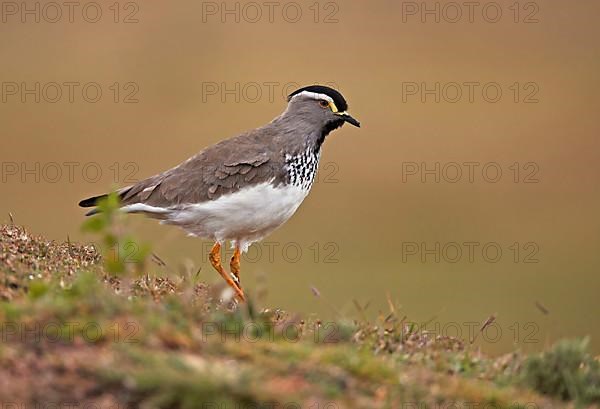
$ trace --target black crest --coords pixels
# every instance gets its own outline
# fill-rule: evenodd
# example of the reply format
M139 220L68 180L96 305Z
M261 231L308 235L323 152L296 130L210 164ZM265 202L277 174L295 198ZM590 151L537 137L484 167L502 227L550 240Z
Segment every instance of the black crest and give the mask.
M346 111L348 108L347 102L340 92L334 89L326 86L318 85L313 85L298 89L288 96L288 101L294 96L304 91L312 92L317 93L324 94L328 96L333 99L335 105L339 111Z

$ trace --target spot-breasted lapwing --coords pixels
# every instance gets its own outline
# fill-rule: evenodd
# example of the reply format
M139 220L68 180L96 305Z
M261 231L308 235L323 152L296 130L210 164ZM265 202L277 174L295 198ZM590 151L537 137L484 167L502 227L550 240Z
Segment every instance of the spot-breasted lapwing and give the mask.
M264 126L222 141L205 149L174 168L118 190L123 212L141 213L185 229L189 234L214 241L209 257L211 264L234 290L241 300L245 299L240 282L240 256L252 243L262 239L284 223L293 215L311 189L318 166L322 145L327 135L347 122L359 128L360 123L347 113L347 102L339 92L329 87L314 85L299 89L289 95L287 108L283 113ZM231 276L221 265L221 245L226 241L231 241L235 252L230 262ZM105 194L83 200L78 204L83 207L94 207ZM99 210L93 209L87 215L94 215Z

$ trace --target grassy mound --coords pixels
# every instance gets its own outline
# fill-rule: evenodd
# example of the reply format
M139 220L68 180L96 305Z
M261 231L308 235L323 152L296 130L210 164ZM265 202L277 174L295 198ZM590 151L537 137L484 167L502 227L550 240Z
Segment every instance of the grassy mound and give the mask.
M527 357L517 352L494 358L487 357L462 340L449 337L434 337L416 330L393 310L372 322L350 318L337 322L323 322L280 310L255 307L253 301L240 306L222 299L222 291L195 280L194 275L179 277L153 275L147 260L136 260L134 268L123 265L118 256L100 255L95 247L48 241L15 225L0 226L0 402L10 405L94 405L98 407L189 408L338 408L351 407L384 408L468 407L505 408L550 408L583 403L598 402L598 362L587 355L583 344L562 344L544 355ZM120 235L105 231L110 224L95 222L107 248L122 241Z

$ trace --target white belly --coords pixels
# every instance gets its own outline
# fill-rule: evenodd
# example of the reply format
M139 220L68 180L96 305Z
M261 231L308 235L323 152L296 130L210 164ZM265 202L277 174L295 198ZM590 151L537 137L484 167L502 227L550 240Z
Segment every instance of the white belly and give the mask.
M230 240L238 244L242 250L246 251L249 245L263 238L288 220L295 212L310 190L291 185L275 187L269 183L264 183L246 188L234 193L222 196L215 200L198 204L190 204L178 209L170 209L165 221L166 223L178 225L193 235L221 242Z

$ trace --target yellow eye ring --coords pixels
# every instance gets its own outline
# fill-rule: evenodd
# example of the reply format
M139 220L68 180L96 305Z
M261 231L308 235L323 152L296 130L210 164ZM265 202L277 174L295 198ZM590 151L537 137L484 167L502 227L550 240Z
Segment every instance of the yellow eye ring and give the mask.
M329 106L329 102L325 100L319 100L319 102L320 106L324 108L328 108Z

